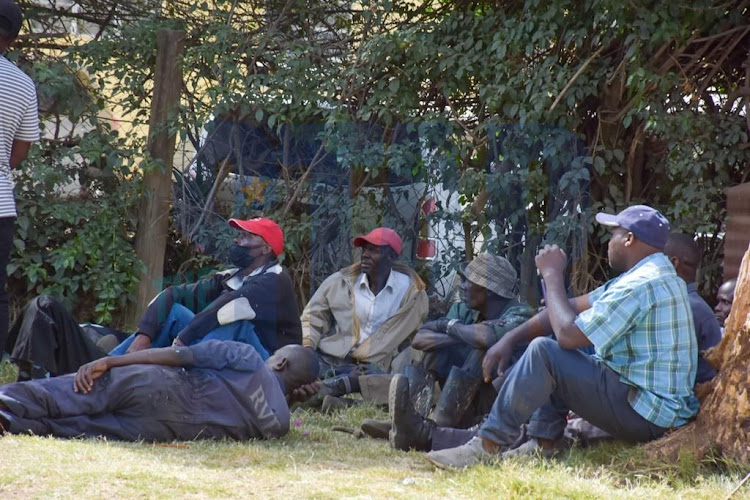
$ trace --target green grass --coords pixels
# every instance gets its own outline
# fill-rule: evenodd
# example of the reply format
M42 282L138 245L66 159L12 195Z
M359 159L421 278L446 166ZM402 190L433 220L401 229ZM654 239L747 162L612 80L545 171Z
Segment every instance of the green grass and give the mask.
M101 440L66 440L42 437L6 436L0 438L0 498L249 498L468 498L629 498L642 500L654 498L723 499L735 488L746 472L737 466L719 461L697 461L687 456L673 464L647 462L638 446L610 443L587 449L573 449L567 457L557 460L521 459L455 472L436 470L425 460L422 453L392 451L385 441L362 439L330 430L335 424L355 428L364 417L386 417L385 412L371 406L361 406L328 416L309 410L295 410L291 433L281 440L246 442L195 442L160 445L145 443L124 443ZM746 484L733 498L749 498L750 494ZM13 374L0 364L0 377Z

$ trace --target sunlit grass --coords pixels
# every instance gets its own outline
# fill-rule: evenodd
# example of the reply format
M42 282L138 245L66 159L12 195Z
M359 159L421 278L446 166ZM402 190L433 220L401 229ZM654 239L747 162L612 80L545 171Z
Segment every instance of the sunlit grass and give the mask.
M366 405L329 415L299 408L293 413L291 434L280 440L247 442L195 442L158 445L147 443L124 443L101 440L66 440L42 437L10 436L0 437L0 498L107 498L250 498L472 498L626 498L630 499L673 498L687 499L726 498L746 473L738 466L718 460L698 461L687 455L676 463L650 463L643 455L641 447L609 442L589 449L576 448L559 460L519 459L457 472L434 470L421 453L392 451L387 443L330 430L334 426L356 428L364 417L386 418L384 410ZM734 498L748 498L748 489L744 486ZM9 367L0 366L0 376L8 374Z

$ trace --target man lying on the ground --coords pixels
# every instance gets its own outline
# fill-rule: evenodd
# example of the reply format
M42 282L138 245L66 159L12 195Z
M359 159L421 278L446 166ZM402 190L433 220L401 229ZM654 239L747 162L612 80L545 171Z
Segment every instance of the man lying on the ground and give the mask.
M717 303L714 309L716 318L721 326L723 332L726 320L731 312L737 281L736 279L730 279L722 284L717 291Z
M191 345L203 339L233 340L253 345L264 359L283 345L301 343L301 328L293 286L289 276L275 258L283 251L283 234L280 227L270 219L258 218L247 220L230 219L229 226L240 231L230 252L232 263L237 267L192 283L167 287L151 302L143 315L137 331L112 350L110 354L117 355L152 347L165 347L171 344ZM11 332L10 341L6 347L13 361L19 364L19 380L43 377L48 373L55 376L74 371L83 364L106 355L108 350L100 336L105 333L117 333L100 327L80 325L62 305L48 296L41 296L31 301Z
M329 276L319 287L303 311L301 318L303 345L316 349L321 359L320 378L353 373L384 373L389 370L394 357L422 323L428 311L428 300L424 284L414 270L396 261L402 250L402 240L392 229L381 227L354 239L353 245L362 249L360 261ZM355 386L348 392L360 392Z
M142 350L120 356L107 356L82 366L77 373L48 379L17 382L0 387L0 427L11 434L28 433L69 438L81 436L133 441L170 441L174 440L278 438L288 433L290 414L285 395L301 385L311 383L318 375L318 359L313 351L297 345L283 346L264 362L253 346L231 341L208 340L195 345Z
M535 259L547 287L547 308L527 322L505 335L487 353L482 367L486 380L492 379L494 373L503 374L516 343L530 341L529 347L507 376L488 418L479 430L479 436L459 447L427 453L428 459L439 467L466 467L494 457L536 453L551 454L562 437L569 409L619 439L640 442L658 438L671 428L682 426L697 413L699 404L693 393L697 361L697 343L685 284L662 251L669 235L669 223L662 214L648 206L635 205L615 215L599 213L596 221L613 229L608 248L610 266L622 274L589 294L569 300L564 285L564 272L568 257L556 246L545 246ZM509 452L526 421L530 440ZM595 355L589 356L578 349L594 345ZM539 337L553 330L557 340ZM396 421L399 409L395 407L390 410ZM399 432L395 420L393 432Z
M689 300L698 343L698 361L696 379L696 383L706 382L715 376L716 372L703 357L703 352L720 342L722 334L720 326L711 308L698 293L696 278L701 259L700 252L694 238L690 235L678 233L671 233L663 250L674 266L678 276L686 282Z

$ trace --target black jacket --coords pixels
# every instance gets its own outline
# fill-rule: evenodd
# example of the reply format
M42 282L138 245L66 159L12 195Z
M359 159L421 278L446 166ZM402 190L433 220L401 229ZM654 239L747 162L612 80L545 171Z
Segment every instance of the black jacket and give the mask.
M239 269L233 269L193 283L168 287L153 300L142 317L138 331L152 338L160 331L173 305L182 304L197 315L177 337L186 345L190 345L218 327L240 320L250 320L265 347L272 351L288 344L300 344L302 336L298 309L291 279L288 274L277 262L273 261L251 275L244 277L238 275Z

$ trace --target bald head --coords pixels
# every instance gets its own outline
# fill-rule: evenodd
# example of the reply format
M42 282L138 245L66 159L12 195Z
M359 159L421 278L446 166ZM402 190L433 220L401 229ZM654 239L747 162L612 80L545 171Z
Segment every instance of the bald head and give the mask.
M696 275L701 259L701 253L692 235L681 233L671 233L664 248L664 252L670 260L674 266L678 275L687 283L693 283L696 279Z
M295 389L303 385L311 383L318 378L319 367L319 363L317 355L313 349L304 347L300 345L291 344L283 347L278 350L266 360L267 367L274 371L282 380L285 386L285 392L288 394Z
M723 327L730 313L733 302L737 280L735 279L730 279L722 284L717 291L717 303L714 309L716 318L721 326Z

